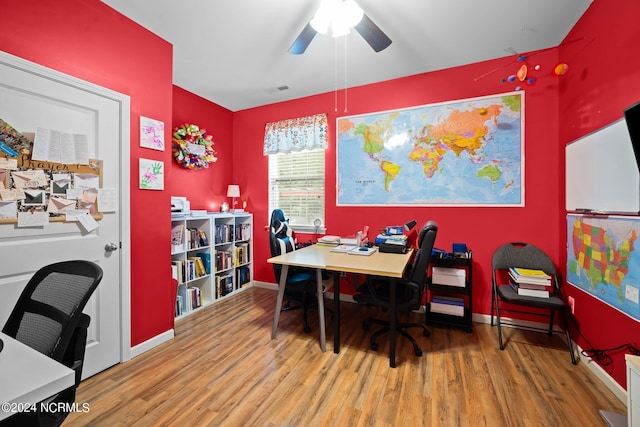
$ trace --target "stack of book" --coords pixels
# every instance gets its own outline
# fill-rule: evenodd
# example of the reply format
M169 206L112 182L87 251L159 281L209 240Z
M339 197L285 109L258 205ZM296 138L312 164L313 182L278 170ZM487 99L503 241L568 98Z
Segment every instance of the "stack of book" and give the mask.
M511 284L514 289L519 295L545 298L549 298L550 294L550 290L552 285L551 280L551 276L541 270L520 268L510 268L509 273Z

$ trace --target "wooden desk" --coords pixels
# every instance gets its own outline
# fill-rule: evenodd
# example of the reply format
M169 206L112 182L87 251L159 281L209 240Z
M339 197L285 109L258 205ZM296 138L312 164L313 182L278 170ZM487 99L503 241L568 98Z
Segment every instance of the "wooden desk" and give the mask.
M279 314L281 309L288 266L297 266L317 269L318 293L318 302L320 318L321 349L325 351L326 340L325 333L324 308L322 295L321 270L333 271L334 281L334 353L340 352L340 272L355 273L380 276L391 278L391 287L395 287L395 278L401 278L406 265L412 253L402 254L394 254L377 252L369 256L362 256L331 252L331 247L312 245L302 249L268 259L269 263L282 264L283 268L280 281L272 334L272 340L276 336ZM389 334L390 344L390 366L395 368L395 360L396 328L397 318L395 310L390 310L390 330ZM390 305L395 307L395 293L392 289Z
M0 332L0 338L4 343L4 347L0 354L0 404L8 403L18 407L27 404L34 404L58 393L73 385L75 380L75 374L73 370L63 365L18 341ZM14 413L0 409L0 420L7 418Z

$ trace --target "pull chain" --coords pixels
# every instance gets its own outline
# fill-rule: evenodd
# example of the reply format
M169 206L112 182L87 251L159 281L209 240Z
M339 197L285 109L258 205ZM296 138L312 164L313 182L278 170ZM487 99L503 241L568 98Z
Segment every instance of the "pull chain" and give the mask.
M347 71L348 67L347 64L348 60L347 47L347 36L344 36L344 113L348 113L347 102L347 94L348 90L347 79Z
M338 42L336 38L334 38L334 112L337 113L338 111L338 51L337 53L338 46L337 44Z

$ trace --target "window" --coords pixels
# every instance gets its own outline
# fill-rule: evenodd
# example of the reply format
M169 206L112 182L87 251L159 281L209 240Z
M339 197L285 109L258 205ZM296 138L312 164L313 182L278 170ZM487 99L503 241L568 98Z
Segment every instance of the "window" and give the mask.
M314 220L319 219L324 227L325 171L325 149L315 149L297 152L274 154L269 155L269 213L278 208L282 209L289 220L291 226L295 231L310 232L324 232L314 227Z

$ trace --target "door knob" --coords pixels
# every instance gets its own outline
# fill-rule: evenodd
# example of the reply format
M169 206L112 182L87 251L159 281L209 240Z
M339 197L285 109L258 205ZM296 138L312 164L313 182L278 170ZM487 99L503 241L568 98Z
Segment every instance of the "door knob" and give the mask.
M115 243L108 243L105 245L105 249L107 252L111 252L114 251L118 249L118 245Z

